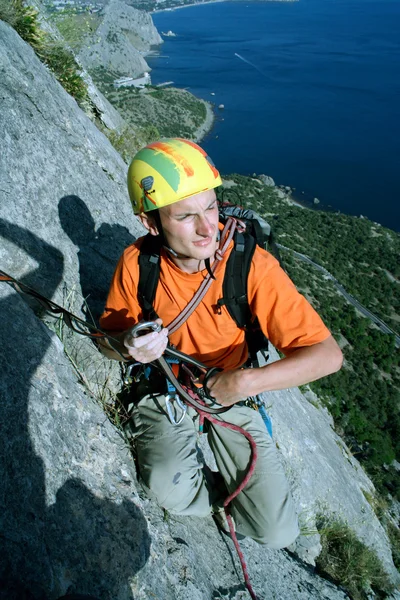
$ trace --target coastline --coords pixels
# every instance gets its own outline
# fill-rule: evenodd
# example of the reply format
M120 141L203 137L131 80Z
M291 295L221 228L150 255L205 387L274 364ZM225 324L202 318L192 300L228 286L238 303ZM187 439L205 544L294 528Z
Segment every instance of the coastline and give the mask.
M202 6L212 4L229 1L230 0L207 0L202 2L194 2L190 4L186 4L172 7L154 10L149 12L150 15L163 12L170 12L181 9L188 8L195 6ZM261 2L297 2L300 0L261 0ZM239 3L240 1L244 2L244 0L234 0Z
M151 15L163 12L170 12L181 9L188 8L195 6L202 6L210 4L218 3L228 1L226 0L209 0L205 2L195 2L191 4L187 4L179 6L168 8L154 10L148 13Z
M193 141L197 143L201 142L204 138L212 129L214 125L215 120L215 116L212 105L211 103L203 99L196 96L199 100L203 101L206 107L206 117L203 123L196 131L193 137ZM217 0L222 1L224 0Z

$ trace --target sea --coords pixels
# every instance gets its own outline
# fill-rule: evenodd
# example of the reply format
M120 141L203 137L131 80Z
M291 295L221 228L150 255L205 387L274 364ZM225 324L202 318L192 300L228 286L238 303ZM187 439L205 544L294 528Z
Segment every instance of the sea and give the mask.
M158 56L148 57L153 85L169 81L214 104L216 119L211 131L201 142L222 173L263 174L271 176L276 183L294 188L294 197L311 206L369 218L400 232L400 0L300 0L293 1L241 2L215 2L153 13L153 21L160 32L172 31L176 36L165 36Z

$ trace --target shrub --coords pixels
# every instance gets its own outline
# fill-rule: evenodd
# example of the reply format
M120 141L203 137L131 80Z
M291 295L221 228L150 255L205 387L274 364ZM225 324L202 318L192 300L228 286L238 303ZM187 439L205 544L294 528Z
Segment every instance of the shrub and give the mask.
M53 42L45 45L39 53L39 56L54 74L57 79L64 88L78 103L82 103L83 101L88 99L87 88L86 84L80 75L79 68L72 53L59 43Z
M392 521L388 520L386 525L386 529L391 545L393 561L397 569L400 570L400 530Z
M0 0L0 19L10 24L24 40L36 50L40 49L44 42L45 35L39 26L38 17L38 11L30 6L25 6L22 0Z
M375 552L361 542L347 525L339 520L328 519L323 516L319 516L317 527L321 537L322 551L317 560L317 569L321 574L326 575L334 581L346 588L354 600L365 600L370 587L379 592L389 593L393 589L388 576Z
M101 127L101 129L108 138L111 143L127 164L128 164L139 149L145 145L160 138L160 132L153 126L149 126L135 130L131 126L127 125L122 131L111 131Z
M87 87L80 75L79 67L72 53L59 42L52 40L49 35L40 28L38 17L38 11L30 6L25 6L23 0L0 0L0 18L10 24L17 32L34 50L43 63L44 62L67 92L71 95L80 103L88 100Z

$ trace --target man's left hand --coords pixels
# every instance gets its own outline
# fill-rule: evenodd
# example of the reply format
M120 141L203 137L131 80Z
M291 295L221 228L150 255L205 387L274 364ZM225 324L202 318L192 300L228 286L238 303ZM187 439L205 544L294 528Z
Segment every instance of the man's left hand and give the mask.
M207 385L208 388L212 397L215 398L216 402L224 406L230 406L238 402L247 398L250 392L246 391L246 386L245 382L246 378L246 370L242 369L235 369L237 370L224 371L217 373L211 377Z

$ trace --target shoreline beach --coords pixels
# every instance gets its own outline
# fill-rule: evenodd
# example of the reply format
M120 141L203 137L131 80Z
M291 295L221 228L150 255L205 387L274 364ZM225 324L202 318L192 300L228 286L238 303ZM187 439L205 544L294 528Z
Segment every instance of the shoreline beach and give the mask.
M195 97L204 102L206 107L206 117L202 125L199 126L195 133L193 137L193 141L197 143L201 142L211 131L214 125L215 120L215 116L213 108L211 103L197 96Z
M154 10L148 13L151 15L164 12L170 12L186 8L194 7L195 6L202 6L216 3L220 3L228 0L209 0L205 2L195 2L191 4L187 4L179 6L168 8Z
M178 6L171 7L160 9L154 10L149 12L150 15L159 13L164 12L170 12L174 11L195 6L201 6L223 2L232 1L232 0L207 0L202 2L194 2L190 4L186 4ZM297 2L300 0L257 0L263 2L277 2L275 1L282 2ZM244 3L245 0L234 0L239 3L240 2Z

